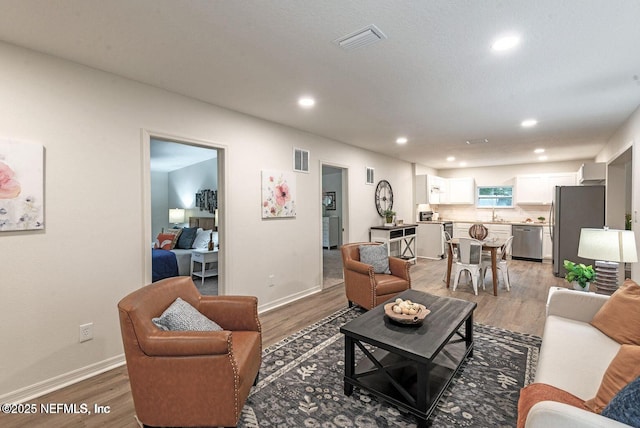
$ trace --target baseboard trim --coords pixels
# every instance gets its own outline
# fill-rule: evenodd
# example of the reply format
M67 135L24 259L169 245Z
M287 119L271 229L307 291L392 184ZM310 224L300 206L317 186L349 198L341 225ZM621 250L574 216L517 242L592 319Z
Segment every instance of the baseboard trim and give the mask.
M317 286L310 289L303 291L269 303L263 306L258 306L258 313L263 313L291 303L295 301L322 291L322 286Z
M20 403L28 401L63 388L126 364L124 353L110 358L69 372L37 383L0 396L0 403Z

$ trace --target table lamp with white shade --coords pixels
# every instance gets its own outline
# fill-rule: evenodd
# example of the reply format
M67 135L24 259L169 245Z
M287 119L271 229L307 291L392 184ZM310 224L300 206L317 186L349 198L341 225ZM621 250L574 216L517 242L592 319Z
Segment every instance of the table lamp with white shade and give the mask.
M637 256L634 231L628 230L623 230L609 229L606 225L603 229L587 228L582 228L581 231L578 252L579 257L595 260L596 269L595 283L597 292L610 294L616 290L621 282L619 277L620 273L624 274L624 264L622 270L619 274L619 263L627 263L637 262Z
M174 209L169 209L169 223L172 223L177 226L177 225L185 222L185 209L176 208Z

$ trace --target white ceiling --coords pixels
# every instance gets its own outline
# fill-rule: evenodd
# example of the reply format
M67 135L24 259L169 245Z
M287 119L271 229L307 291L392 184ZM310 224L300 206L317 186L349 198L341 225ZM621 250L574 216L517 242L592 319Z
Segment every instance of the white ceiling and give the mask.
M217 158L217 150L184 144L175 142L151 139L150 146L150 170L156 172L169 172L211 159Z
M0 0L0 40L61 57L215 104L405 160L437 168L457 166L444 160L450 154L475 166L536 162L533 148L544 147L549 161L592 158L640 103L640 0L480 0L321 0ZM374 23L389 38L355 51L344 51L331 41ZM521 34L521 44L515 51L496 55L489 48L493 38L508 31ZM315 96L318 104L311 110L300 109L295 102L303 93ZM518 123L532 116L540 122L534 129L522 129ZM468 147L465 140L487 138L490 143ZM402 147L393 142L401 134L410 140Z

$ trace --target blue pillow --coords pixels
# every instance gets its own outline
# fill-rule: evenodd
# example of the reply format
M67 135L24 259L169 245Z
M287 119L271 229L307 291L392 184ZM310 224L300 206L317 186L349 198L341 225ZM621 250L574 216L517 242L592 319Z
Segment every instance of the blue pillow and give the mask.
M179 238L177 243L176 248L181 249L190 249L196 237L197 233L197 227L189 228L185 227L182 231Z
M633 427L640 428L640 376L619 391L611 400L602 412L602 416L624 423Z

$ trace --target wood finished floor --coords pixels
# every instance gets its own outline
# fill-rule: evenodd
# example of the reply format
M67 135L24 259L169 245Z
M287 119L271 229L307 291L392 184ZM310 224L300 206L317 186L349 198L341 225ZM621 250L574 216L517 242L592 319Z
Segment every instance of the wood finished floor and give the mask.
M478 296L474 295L471 286L463 284L454 292L446 288L442 280L446 267L446 261L433 261L421 259L411 268L412 288L438 295L454 297L477 302L478 306L474 314L474 320L479 323L504 328L509 330L541 336L543 330L546 299L549 288L553 286L566 286L566 282L553 276L551 265L524 261L511 261L509 267L512 287L509 293L499 285L497 297L493 295L489 273L485 279L486 291L480 290ZM126 370L124 366L30 401L32 403L87 403L91 408L96 404L110 407L110 414L74 415L66 414L8 415L0 414L0 427L113 427L134 428L138 426L134 418L134 409ZM263 347L268 346L347 305L343 285L339 284L296 302L260 315L263 331Z

